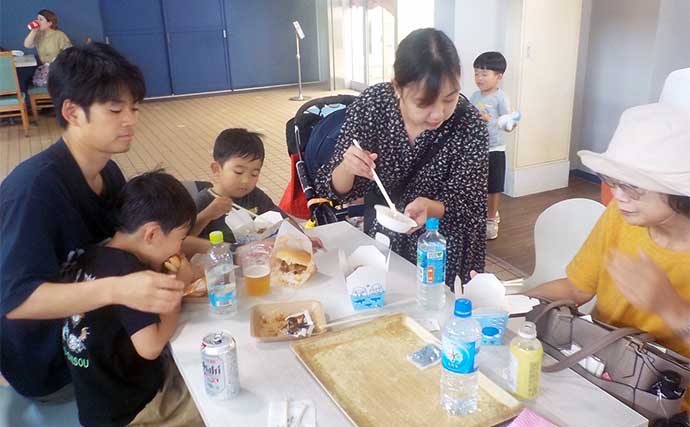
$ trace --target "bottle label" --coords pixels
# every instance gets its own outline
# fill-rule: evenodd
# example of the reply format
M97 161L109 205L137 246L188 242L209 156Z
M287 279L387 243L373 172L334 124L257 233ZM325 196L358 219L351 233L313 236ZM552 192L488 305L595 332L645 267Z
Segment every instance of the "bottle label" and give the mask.
M532 351L525 351L511 346L510 353L510 359L508 381L510 391L519 397L525 399L532 399L538 395L541 369L542 351L538 350Z
M518 376L519 370L518 361L514 354L513 355L511 351L509 367L508 383L510 391L517 394L518 388Z
M417 275L418 282L427 285L435 285L444 283L445 279L446 252L445 248L440 248L436 250L425 251L418 249L417 252Z
M232 306L236 304L236 293L234 289L226 293L212 292L209 293L209 298L211 306L218 308Z
M477 347L476 342L466 342L456 343L444 338L442 344L442 364L443 368L451 372L461 374L469 374L475 372L478 368L477 364L478 360L477 356Z

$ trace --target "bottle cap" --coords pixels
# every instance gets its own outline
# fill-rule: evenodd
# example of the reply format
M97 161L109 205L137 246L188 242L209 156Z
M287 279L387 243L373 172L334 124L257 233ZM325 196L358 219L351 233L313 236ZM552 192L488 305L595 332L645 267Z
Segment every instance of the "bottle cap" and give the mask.
M438 230L439 226L439 222L438 218L427 218L426 223L426 229L429 231L434 231Z
M500 332L498 328L491 326L487 326L482 329L482 334L484 339L491 340L498 337L498 336Z
M209 235L209 239L212 245L213 244L219 244L223 242L224 237L222 231L212 231Z
M536 327L535 323L531 322L526 322L520 327L518 335L521 337L527 339L535 339L537 336Z
M472 308L472 303L469 299L461 298L455 301L454 312L454 316L462 318L467 318L471 316Z

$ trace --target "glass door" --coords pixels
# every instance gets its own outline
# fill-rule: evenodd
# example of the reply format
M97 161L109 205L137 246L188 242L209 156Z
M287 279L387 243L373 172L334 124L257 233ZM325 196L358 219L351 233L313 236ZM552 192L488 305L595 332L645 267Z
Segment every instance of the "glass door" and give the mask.
M333 89L349 88L360 91L371 85L390 80L393 76L393 67L397 42L416 28L434 26L434 0L329 0L330 7L331 79L334 83Z
M367 83L370 85L386 81L390 81L393 75L393 65L395 57L396 37L396 0L369 0L367 6L367 72Z

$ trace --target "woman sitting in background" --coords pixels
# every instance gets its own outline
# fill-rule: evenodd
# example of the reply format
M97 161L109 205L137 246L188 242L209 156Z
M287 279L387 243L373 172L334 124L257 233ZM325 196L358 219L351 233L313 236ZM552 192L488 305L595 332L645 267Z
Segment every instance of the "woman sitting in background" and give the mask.
M70 40L63 32L58 29L58 19L55 13L47 9L39 10L36 21L39 26L30 30L24 41L25 48L36 48L40 61L42 65L38 67L34 75L33 82L35 86L46 86L49 66L61 51L73 45Z

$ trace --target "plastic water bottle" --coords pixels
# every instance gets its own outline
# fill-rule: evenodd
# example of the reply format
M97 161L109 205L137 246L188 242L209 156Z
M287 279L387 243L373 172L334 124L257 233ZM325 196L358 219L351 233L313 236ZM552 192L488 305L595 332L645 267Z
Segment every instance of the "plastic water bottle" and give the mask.
M459 299L455 301L454 314L445 323L442 334L442 348L441 405L451 415L468 415L476 410L478 397L478 382L477 373L481 334L479 323L471 317L472 307L471 301L467 299Z
M512 392L517 396L524 399L534 399L538 394L543 355L543 349L541 344L537 338L536 325L532 322L525 322L520 329L518 335L510 342L509 384Z
M521 114L519 111L515 111L515 112L503 115L498 118L497 122L497 126L502 129L508 132L512 131L517 122L521 120Z
M234 314L237 310L237 300L236 283L233 260L229 245L223 242L223 233L220 231L212 231L209 236L212 246L208 253L208 263L205 270L206 275L207 285L210 307L213 314L222 315Z
M445 291L446 241L444 237L438 232L439 222L438 218L428 218L426 222L426 232L418 239L417 250L417 301L419 306L426 310L439 310L445 306Z

